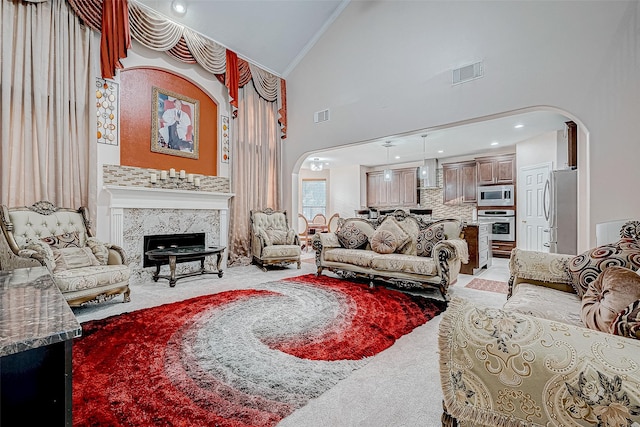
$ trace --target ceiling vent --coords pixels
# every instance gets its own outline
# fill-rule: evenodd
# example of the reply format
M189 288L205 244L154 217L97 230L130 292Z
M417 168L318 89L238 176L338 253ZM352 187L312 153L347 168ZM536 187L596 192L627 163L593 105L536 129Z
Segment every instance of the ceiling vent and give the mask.
M329 110L330 109L324 109L326 110L319 111L314 114L314 123L319 123L327 121L330 119Z
M456 85L462 83L482 77L483 77L483 62L478 62L476 63L465 66L452 70L452 85Z

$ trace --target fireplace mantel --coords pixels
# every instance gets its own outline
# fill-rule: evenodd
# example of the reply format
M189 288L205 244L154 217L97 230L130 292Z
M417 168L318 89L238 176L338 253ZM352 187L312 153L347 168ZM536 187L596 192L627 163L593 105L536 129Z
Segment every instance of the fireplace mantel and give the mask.
M234 196L234 193L223 193L175 189L159 188L135 187L108 185L103 188L110 196L109 208L129 208L156 209L202 209L215 210L228 209L229 199Z
M234 193L225 193L176 189L139 187L129 186L105 185L104 189L109 195L108 205L110 212L110 242L122 246L125 238L124 233L123 221L124 209L163 209L170 210L179 209L202 210L220 210L220 246L227 246L229 220L228 216L229 202Z

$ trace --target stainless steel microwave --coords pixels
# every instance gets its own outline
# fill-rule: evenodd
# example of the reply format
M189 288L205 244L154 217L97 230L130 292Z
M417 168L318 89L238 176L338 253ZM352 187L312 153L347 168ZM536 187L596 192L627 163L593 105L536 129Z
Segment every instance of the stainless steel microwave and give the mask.
M495 185L491 186L478 186L478 206L514 206L515 202L514 185Z

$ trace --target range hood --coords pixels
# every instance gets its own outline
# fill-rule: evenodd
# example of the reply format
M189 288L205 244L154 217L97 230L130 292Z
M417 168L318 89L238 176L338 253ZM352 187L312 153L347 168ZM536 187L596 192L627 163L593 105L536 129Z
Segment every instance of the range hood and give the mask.
M419 183L420 188L438 188L437 177L437 159L425 159L423 164L418 170L418 177L420 184Z

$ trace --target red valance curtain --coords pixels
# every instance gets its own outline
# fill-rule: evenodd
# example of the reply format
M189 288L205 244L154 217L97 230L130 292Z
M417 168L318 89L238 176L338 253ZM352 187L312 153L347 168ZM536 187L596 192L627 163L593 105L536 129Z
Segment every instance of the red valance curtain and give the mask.
M131 47L131 36L149 48L161 51L182 62L189 63L197 63L215 75L229 90L232 105L237 108L238 89L252 81L259 96L270 102L279 102L278 121L281 126L281 138L286 138L286 89L284 80L238 57L236 53L227 49L213 41L190 29L173 22L161 15L131 0L67 0L74 12L91 28L102 33L103 47L101 54L102 77L113 77L116 68L121 68L120 59L126 57L126 50Z

